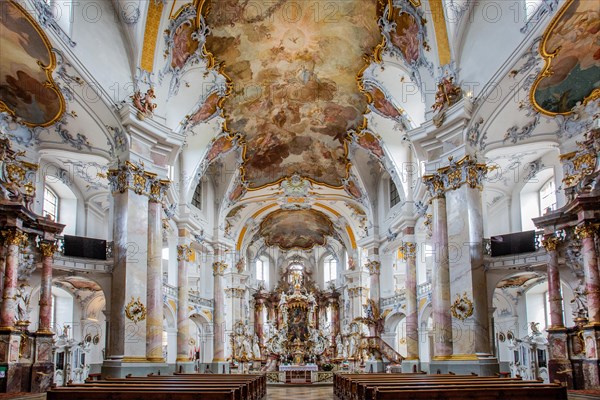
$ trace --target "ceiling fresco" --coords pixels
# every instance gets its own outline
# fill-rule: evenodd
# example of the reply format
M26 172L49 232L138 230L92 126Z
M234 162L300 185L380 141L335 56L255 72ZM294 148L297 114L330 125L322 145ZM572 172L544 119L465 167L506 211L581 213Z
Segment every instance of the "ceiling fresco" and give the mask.
M546 62L546 66L534 84L531 92L532 102L538 111L551 115L570 113L574 106L600 97L600 22L600 11L597 2L591 1L569 0L560 10L545 32L540 48L540 53Z
M348 176L349 163L346 139L347 132L361 127L368 104L367 96L361 91L358 77L367 64L364 56L373 54L382 39L377 20L381 12L378 0L350 0L339 2L256 1L251 3L235 0L207 1L203 5L201 12L211 33L207 36L205 47L221 65L221 72L231 80L233 91L222 103L229 131L244 135L242 175L247 188L251 190L270 185L296 173L315 181L334 187L341 187ZM215 101L196 118L200 120L215 111Z
M271 213L261 222L258 233L264 239L266 246L277 246L283 250L300 249L308 250L316 246L324 246L327 242L327 237L334 235L334 228L330 219L322 212L312 209L306 210L278 210Z
M65 101L51 74L56 64L55 56L51 51L52 46L43 32L28 13L12 1L2 3L2 11L0 15L0 47L2 55L0 59L0 111L6 111L27 126L48 126L59 120L65 109Z

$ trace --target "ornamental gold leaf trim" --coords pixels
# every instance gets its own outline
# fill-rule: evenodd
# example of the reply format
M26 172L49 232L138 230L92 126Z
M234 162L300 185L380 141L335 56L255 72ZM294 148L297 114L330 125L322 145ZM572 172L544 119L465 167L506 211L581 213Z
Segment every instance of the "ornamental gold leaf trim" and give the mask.
M141 321L146 320L147 310L145 306L141 301L139 296L136 300L132 295L131 301L126 305L125 310L126 317L130 320L136 324Z
M454 317L462 321L466 320L468 318L473 315L474 307L472 302L465 291L462 296L458 294L454 302L451 307L451 312Z

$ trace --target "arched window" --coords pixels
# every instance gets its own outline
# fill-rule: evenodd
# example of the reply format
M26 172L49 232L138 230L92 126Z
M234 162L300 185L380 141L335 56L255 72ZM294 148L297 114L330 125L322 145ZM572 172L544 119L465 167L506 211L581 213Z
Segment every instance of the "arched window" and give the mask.
M202 181L199 181L194 191L194 193L192 197L191 204L195 206L196 208L201 209L202 209Z
M544 215L548 209L553 211L556 207L556 192L555 188L554 177L551 177L541 188L539 192L540 215Z
M329 284L328 283L336 280L337 278L337 267L338 263L336 259L331 255L330 255L325 258L324 263L324 280L325 284Z
M263 281L265 285L266 286L267 286L269 281L269 260L265 257L261 257L256 260L256 279L259 281Z
M400 203L400 198L398 189L396 185L392 179L389 180L390 188L390 208L392 208L399 203Z
M291 284L292 283L297 279L301 282L303 281L304 270L304 266L301 264L293 264L289 266L288 271L288 280Z
M43 212L43 216L50 216L54 221L58 222L58 211L59 199L55 192L45 185L44 191Z

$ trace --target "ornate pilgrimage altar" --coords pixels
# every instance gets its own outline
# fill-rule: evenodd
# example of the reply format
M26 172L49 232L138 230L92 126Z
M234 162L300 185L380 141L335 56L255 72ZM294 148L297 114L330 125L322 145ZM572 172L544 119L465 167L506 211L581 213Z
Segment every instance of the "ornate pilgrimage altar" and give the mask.
M298 272L290 272L282 281L273 293L258 292L255 296L256 304L265 304L270 305L270 320L262 324L258 321L258 325L263 325L258 330L260 338L269 357L265 370L277 370L277 361L281 366L281 370L308 371L318 369L317 365L329 361L330 356L335 354L333 347L335 343L333 339L339 332L339 318L338 293L322 293L318 291L308 277Z

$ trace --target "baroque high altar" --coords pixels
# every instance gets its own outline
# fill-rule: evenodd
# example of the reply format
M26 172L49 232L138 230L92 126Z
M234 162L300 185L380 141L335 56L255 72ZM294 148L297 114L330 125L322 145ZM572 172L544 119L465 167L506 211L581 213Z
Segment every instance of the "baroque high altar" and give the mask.
M268 361L264 370L275 370L277 363L298 365L311 364L322 364L328 362L335 357L335 339L340 333L339 302L340 294L333 289L328 292L320 291L308 276L293 271L284 275L276 289L271 292L260 290L255 295L255 330ZM269 319L266 323L263 319L263 310L266 306Z

